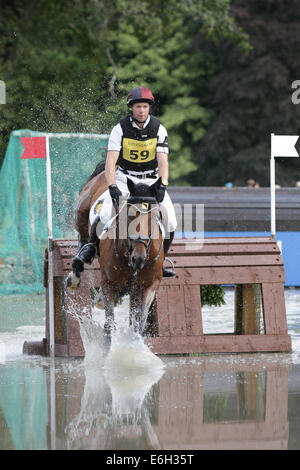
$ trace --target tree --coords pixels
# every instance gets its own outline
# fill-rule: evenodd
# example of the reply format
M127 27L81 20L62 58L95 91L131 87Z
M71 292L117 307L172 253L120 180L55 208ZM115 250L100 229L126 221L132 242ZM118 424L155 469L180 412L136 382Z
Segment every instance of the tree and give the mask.
M201 34L209 43L218 43L221 38L229 38L245 53L250 49L245 35L240 28L236 27L233 19L229 14L229 1L207 1L181 2L173 0L161 6L160 2L140 1L137 8L132 2L124 0L120 2L127 13L119 23L118 31L112 36L111 53L114 59L109 71L116 76L116 93L124 98L129 89L142 83L151 88L158 103L155 110L168 130L171 153L169 157L171 181L176 184L189 184L189 174L199 166L192 159L193 148L200 142L212 117L210 107L200 105L200 98L206 94L210 77L215 70L215 58L211 53L194 47L193 42L197 34ZM151 15L145 15L150 11Z
M234 0L232 4L232 13L237 23L249 36L249 40L253 48L249 55L242 54L229 39L215 46L200 37L197 46L203 50L209 50L217 60L215 70L210 79L210 88L207 96L200 100L200 104L209 107L213 116L199 145L194 147L193 160L198 169L191 175L191 184L211 186L222 185L229 180L235 185L246 185L248 178L253 178L262 185L269 185L270 134L299 134L300 106L292 103L291 96L293 91L291 87L293 81L300 78L299 73L300 60L297 52L300 46L299 28L300 24L300 4L295 0L270 0L263 2L256 0L249 2ZM276 159L276 179L278 184L294 186L299 177L299 159L286 159Z
M229 12L230 0L172 0L162 3L157 0L140 0L136 3L129 0L75 0L67 2L57 2L53 0L15 0L11 2L2 2L0 25L0 75L6 82L7 104L0 108L0 159L3 158L9 134L13 129L20 128L58 132L68 131L109 133L113 124L126 112L125 98L130 88L141 83L152 88L158 103L156 110L169 131L171 178L175 183L188 184L190 173L199 166L192 158L193 148L199 144L212 117L210 107L201 105L201 97L207 93L208 81L215 69L215 59L212 53L194 47L193 42L199 31L211 44L227 38L245 50L247 43L244 33L238 28Z

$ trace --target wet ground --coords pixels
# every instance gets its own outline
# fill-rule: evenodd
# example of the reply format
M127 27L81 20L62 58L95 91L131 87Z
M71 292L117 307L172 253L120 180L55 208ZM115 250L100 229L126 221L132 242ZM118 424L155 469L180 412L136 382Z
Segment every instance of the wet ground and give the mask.
M300 289L286 289L286 297L288 328L293 347L292 353L246 354L216 354L187 357L172 356L152 357L137 340L129 337L130 348L124 349L121 341L117 343L109 365L103 359L96 345L86 338L87 356L84 360L21 355L24 341L41 340L44 336L44 300L43 295L1 297L0 313L0 449L81 449L122 450L151 449L155 450L232 449L300 449ZM218 308L206 308L203 313L205 333L230 332L233 328L233 292L229 289L226 294L226 305ZM143 361L131 368L125 367L122 361L132 353L139 354ZM119 308L119 315L124 316L125 306ZM96 311L95 318L101 323L100 313Z

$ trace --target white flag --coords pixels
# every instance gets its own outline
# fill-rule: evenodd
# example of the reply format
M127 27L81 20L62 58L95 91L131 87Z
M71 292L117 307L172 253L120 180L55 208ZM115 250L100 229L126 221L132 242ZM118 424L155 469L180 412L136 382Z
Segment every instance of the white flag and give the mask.
M276 135L272 133L271 136L271 157L300 157L295 147L296 142L297 143L299 136L295 135Z

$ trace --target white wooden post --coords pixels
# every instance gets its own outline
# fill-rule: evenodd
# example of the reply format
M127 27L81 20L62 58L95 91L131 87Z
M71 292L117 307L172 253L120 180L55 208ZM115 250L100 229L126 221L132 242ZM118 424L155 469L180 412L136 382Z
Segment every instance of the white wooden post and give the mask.
M48 234L48 283L49 305L49 326L50 356L53 357L55 356L55 344L54 321L54 301L53 278L53 240L52 217L52 202L51 179L51 165L49 147L49 136L46 136L46 167L47 189L47 212Z

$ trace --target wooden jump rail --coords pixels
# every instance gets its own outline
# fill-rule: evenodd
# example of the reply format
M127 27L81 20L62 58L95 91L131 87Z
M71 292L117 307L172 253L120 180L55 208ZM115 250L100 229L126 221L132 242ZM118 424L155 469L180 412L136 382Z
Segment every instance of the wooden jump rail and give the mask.
M155 353L162 354L170 353L247 352L291 351L291 339L287 331L284 286L285 278L283 260L276 242L271 237L233 237L231 238L205 238L202 248L193 241L176 240L171 249L170 255L176 267L176 279L164 279L158 292L157 307L158 336L148 339L149 346ZM231 285L235 284L235 330L233 334L203 334L203 328L200 289L202 285ZM264 333L260 334L260 320L257 316L257 304L260 300L262 306Z
M163 280L158 291L156 313L154 320L156 335L144 339L153 352L159 354L264 352L291 351L291 339L287 329L284 289L285 274L283 260L276 242L271 237L233 237L231 238L205 238L202 246L194 240L174 239L169 255L176 267L176 278ZM72 258L76 250L77 242L72 240L54 240L54 290L55 354L59 356L84 356L84 350L80 335L79 324L71 313L77 311L91 313L91 287L99 287L100 275L98 260L94 260L93 265L85 267L80 288L73 295L65 290L65 280L71 269ZM202 285L235 285L235 331L231 334L203 334L203 328L200 290ZM46 316L46 337L41 348L47 354L49 350L49 316L47 299ZM45 264L45 286L48 291L47 264ZM24 352L31 352L29 342ZM258 315L261 305L262 315ZM263 333L261 333L261 323L263 323Z

